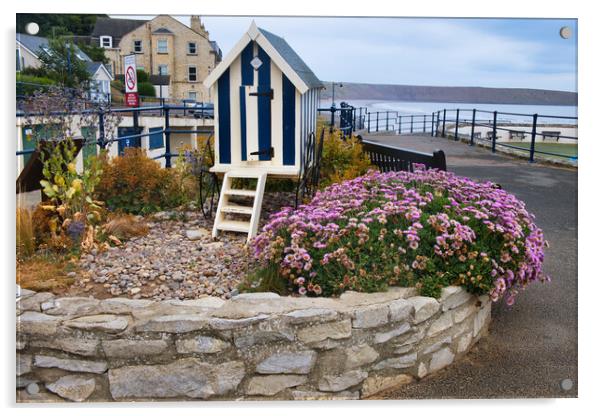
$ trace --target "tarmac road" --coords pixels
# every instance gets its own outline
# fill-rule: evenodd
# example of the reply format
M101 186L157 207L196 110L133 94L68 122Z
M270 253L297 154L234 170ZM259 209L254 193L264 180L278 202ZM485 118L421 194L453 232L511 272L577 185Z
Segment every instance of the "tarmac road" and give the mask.
M364 139L404 148L427 152L440 149L446 153L448 170L462 176L495 182L524 201L530 211L536 215L536 223L542 228L550 246L546 251L544 270L553 281L543 284L536 282L518 295L512 308L499 301L494 305L489 335L478 342L464 358L451 366L418 382L382 393L373 399L500 398L536 398L577 397L577 174L577 169L553 167L537 163L531 164L526 161L499 154L492 154L490 150L446 139L426 136L363 135ZM567 379L572 380L572 387L564 390L560 384Z

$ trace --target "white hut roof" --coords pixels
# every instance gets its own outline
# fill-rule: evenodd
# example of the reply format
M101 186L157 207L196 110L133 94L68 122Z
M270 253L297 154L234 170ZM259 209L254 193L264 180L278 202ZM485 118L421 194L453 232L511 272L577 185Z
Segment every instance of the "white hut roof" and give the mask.
M209 75L204 81L204 85L208 87L212 86L240 54L249 42L256 41L266 52L272 60L289 79L298 90L303 93L310 89L323 87L322 83L301 58L284 39L264 29L258 28L253 22L245 34L223 60Z

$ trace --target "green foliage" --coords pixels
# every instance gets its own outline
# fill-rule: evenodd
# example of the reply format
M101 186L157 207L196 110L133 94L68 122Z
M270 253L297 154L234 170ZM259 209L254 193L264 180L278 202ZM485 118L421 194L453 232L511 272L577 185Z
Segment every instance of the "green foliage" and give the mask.
M137 78L138 83L142 83L149 82L150 80L150 76L148 72L139 69L136 70Z
M104 48L97 45L91 44L87 44L82 42L78 42L78 47L85 53L89 56L92 61L97 62L102 62L103 64L107 64L110 62L109 58L105 55Z
M77 48L73 42L65 38L57 38L49 39L49 53L40 53L40 60L42 63L42 67L46 72L49 78L66 87L87 89L91 77L84 62L76 57Z
M22 71L21 73L16 73L16 83L17 81L16 94L18 95L29 96L33 95L35 91L43 91L47 89L46 85L47 86L55 85L57 83L50 78L24 74Z
M140 82L139 80L138 85L138 93L140 96L149 97L154 97L156 96L156 92L154 87L151 83L147 82Z
M49 198L41 208L50 212L48 223L50 234L48 240L54 248L68 248L72 244L86 249L91 248L94 243L94 226L101 222L102 212L101 203L92 199L94 190L100 179L101 168L96 158L89 160L87 169L82 173L77 172L75 161L77 148L70 138L55 142L48 155L42 151L43 168L42 172L44 179L40 181L44 194Z
M108 17L104 14L64 14L50 13L46 14L28 13L19 13L16 20L18 33L25 33L25 26L32 21L39 24L40 30L37 36L47 37L55 35L58 30L65 30L74 35L81 35L86 36L91 34L95 24L97 17Z

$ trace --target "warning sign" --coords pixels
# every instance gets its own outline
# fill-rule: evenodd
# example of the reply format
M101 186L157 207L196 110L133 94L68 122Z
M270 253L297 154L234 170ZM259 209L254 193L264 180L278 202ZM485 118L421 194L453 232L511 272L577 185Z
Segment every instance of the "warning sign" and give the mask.
M137 107L139 104L137 89L136 60L136 56L133 54L131 55L124 56L124 66L125 88L125 104L130 107Z

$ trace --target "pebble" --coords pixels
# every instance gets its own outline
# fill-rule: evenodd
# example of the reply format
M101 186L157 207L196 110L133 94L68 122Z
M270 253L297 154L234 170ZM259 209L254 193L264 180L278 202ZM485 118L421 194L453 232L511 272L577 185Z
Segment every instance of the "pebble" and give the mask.
M149 228L148 235L124 241L122 245L102 251L93 251L80 257L80 271L69 293L75 297L94 288L111 296L122 296L160 300L169 299L193 299L208 295L229 299L239 294L237 287L256 263L245 246L246 234L221 232L218 241L213 241L211 237L213 218L205 219L199 210L182 214L175 211L157 213L146 218ZM260 228L265 224L269 214L294 201L294 194L278 193L265 193Z

